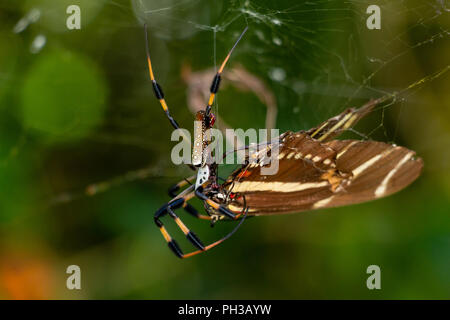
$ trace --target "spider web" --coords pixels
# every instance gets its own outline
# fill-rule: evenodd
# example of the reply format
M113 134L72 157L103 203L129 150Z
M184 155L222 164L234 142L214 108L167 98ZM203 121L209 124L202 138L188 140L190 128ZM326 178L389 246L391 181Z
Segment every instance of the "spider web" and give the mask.
M290 108L294 114L307 107L315 120L301 120L303 127L308 127L348 106L357 106L356 101L364 101L379 96L391 96L393 105L396 101L402 103L425 83L439 77L450 68L445 62L420 74L398 80L390 76L390 67L406 66L402 60L420 50L438 46L448 41L449 29L443 22L449 11L444 1L390 2L377 2L382 14L382 30L368 30L365 23L368 16L366 9L372 1L351 1L344 3L337 1L320 1L310 2L286 1L275 4L269 1L228 1L220 2L216 19L209 24L198 22L202 17L194 14L195 10L206 5L200 0L182 1L173 1L173 5L156 1L134 0L133 5L138 17L151 25L158 37L169 40L175 40L201 33L211 33L211 62L217 70L217 45L221 46L221 57L227 52L223 43L231 43L245 26L250 26L251 33L239 47L241 58L247 68L294 94L297 101L296 106L290 102L283 108ZM368 134L358 133L361 137L368 138L379 129L384 129L384 111L377 126ZM385 138L394 142L396 133L390 135L384 130ZM396 21L406 15L409 21L402 25ZM220 103L215 103L217 113ZM334 47L329 41L335 41Z
M288 130L305 130L350 107L360 106L370 99L384 96L389 97L367 121L348 134L364 139L374 139L405 144L419 152L434 153L438 146L449 145L448 135L443 128L442 119L430 112L430 99L435 106L448 81L449 63L448 59L449 33L449 5L444 1L343 1L335 0L303 1L258 1L148 0L117 1L105 0L103 11L111 14L103 20L98 32L105 32L109 27L130 29L141 37L141 26L136 26L136 20L148 23L151 35L151 49L157 75L164 88L171 112L180 116L178 120L188 127L190 114L185 106L184 86L171 76L179 74L181 63L173 65L173 61L189 61L193 69L200 70L218 66L241 31L248 25L249 30L237 48L227 68L238 62L267 84L276 96L278 108L277 126L281 132ZM168 163L169 153L147 141L156 132L151 132L149 137L138 136L143 132L132 129L150 124L142 119L142 113L132 107L134 94L151 97L148 83L143 74L138 77L142 87L113 103L111 108L115 110L107 121L112 130L99 130L89 138L107 143L130 145L161 154L157 161L143 169L131 170L122 175L113 175L102 182L91 184L81 192L66 192L55 197L51 203L66 202L83 195L93 195L125 182L152 177L165 177L176 180L176 176L185 175L184 169L173 171ZM238 112L246 119L259 116L265 109L235 110L231 105L233 92L219 92L214 107L215 113L224 116L230 124L239 127ZM377 4L381 10L381 30L369 30L366 25L368 5ZM450 159L450 150L440 156L440 162L432 165L435 170L446 166ZM425 111L427 116L419 133L415 130ZM150 114L164 121L162 112ZM135 59L130 55L124 54L121 59ZM130 78L136 75L130 71L125 77ZM439 53L442 48L446 48L446 53ZM158 108L157 104L152 102L151 107ZM122 116L126 109L127 117Z

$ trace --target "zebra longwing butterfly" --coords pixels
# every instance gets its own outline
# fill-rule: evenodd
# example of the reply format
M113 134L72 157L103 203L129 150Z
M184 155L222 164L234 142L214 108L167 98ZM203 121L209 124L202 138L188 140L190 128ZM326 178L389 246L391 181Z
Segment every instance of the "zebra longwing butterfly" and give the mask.
M415 158L415 152L403 147L375 141L343 140L333 140L341 133L352 126L360 119L372 110L379 101L373 100L358 109L349 109L335 117L308 131L288 132L280 136L277 141L279 145L279 172L275 175L261 175L259 161L254 161L236 170L227 181L224 187L231 193L245 197L245 205L241 197L236 196L229 208L234 211L241 211L245 206L249 208L248 215L263 215L295 212L360 203L390 195L406 187L420 175L423 164L422 158Z

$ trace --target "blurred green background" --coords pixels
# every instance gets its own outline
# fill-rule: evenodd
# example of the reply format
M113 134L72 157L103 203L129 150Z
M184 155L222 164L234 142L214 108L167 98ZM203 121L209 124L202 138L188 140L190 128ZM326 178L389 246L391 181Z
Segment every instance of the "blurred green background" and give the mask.
M91 1L61 0L0 1L0 299L68 299L261 299L346 298L377 299L450 298L450 83L449 72L426 78L450 67L449 10L444 1L376 1L381 9L381 30L368 30L366 25L368 1L299 1L115 0ZM150 46L154 68L172 112L180 124L192 131L193 117L187 106L188 87L181 75L182 66L190 66L194 73L218 66L245 25L250 28L233 55L228 67L242 66L261 81L276 98L278 113L276 125L281 131L307 129L352 106L360 106L369 99L404 90L400 96L375 111L348 136L394 142L416 151L425 161L424 174L408 188L388 198L360 205L299 214L249 219L231 239L208 253L180 261L169 251L153 221L154 210L169 200L167 188L190 174L188 169L170 163L171 129L151 91L147 73L143 21L149 24ZM264 128L266 108L254 94L229 86L220 92L215 110L233 128ZM179 212L185 222L208 244L220 238L234 226L226 223L214 227ZM72 264L81 266L82 290L67 290L65 269ZM81 7L81 30L66 29L66 7L74 3ZM366 289L366 268L373 264L381 266L381 290ZM187 252L192 248L168 219L167 225ZM407 91L408 86L423 79L423 83Z

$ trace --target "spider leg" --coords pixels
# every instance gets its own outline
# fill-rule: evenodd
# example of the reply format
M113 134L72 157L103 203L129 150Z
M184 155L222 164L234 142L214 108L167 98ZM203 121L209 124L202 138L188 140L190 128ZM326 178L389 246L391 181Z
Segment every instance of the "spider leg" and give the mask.
M148 43L148 38L147 25L145 24L145 28L146 50L147 60L149 72L150 79L152 83L153 91L155 96L159 102L169 121L175 130L181 128L176 121L171 115L167 104L164 95L163 91L161 87L156 80L153 71L150 55ZM182 132L180 133L185 141L190 143L190 139ZM189 164L188 165L191 169L195 171L195 167Z
M221 239L213 243L206 246L205 246L203 250L199 250L186 254L183 255L183 258L188 258L198 254L201 253L205 252L222 243L229 238L237 231L244 221L247 216L248 211L248 207L243 214L241 219L236 227L229 233Z
M198 175L195 175L188 177L174 185L169 188L168 193L171 197L176 197L177 195L177 191L178 191L183 187L189 184L193 184L191 183L197 176Z
M197 248L201 250L204 250L204 245L194 232L191 231L181 220L169 206L167 209L168 213L178 226L183 232L189 241Z
M174 253L177 257L181 258L185 257L180 247L176 241L171 236L168 232L161 220L161 218L168 213L178 226L183 232L188 240L197 248L202 251L205 248L201 241L181 220L175 213L174 211L182 206L185 201L185 198L178 198L173 201L166 204L162 207L155 213L154 220L159 229L167 243L169 247Z
M238 38L233 46L225 58L222 64L213 79L210 89L210 95L206 109L207 115L210 112L215 96L219 89L221 79L221 75L225 67L225 66L238 43L241 39L247 30L248 27L245 27L245 28Z
M196 195L192 191L194 186L190 182L195 179L197 175L194 175L183 180L169 188L168 193L173 198L184 198L185 202L181 205L185 211L191 215L199 219L207 220L211 220L211 217L208 215L203 215L198 212L192 205L187 202ZM179 190L188 184L190 184L190 186L181 192L177 194L178 189Z
M180 208L186 200L185 198L179 198L166 204L155 213L154 220L161 232L169 247L178 258L187 258L209 250L218 245L230 237L241 225L245 219L248 209L245 212L240 222L231 232L221 239L209 245L205 246L195 233L188 228L175 213L174 210ZM167 214L168 213L185 235L186 237L198 250L185 254L183 252L178 244L167 231L160 218Z
M155 223L160 230L169 247L178 258L187 258L209 250L210 249L218 245L230 237L241 225L247 216L248 208L244 209L245 213L234 214L226 208L207 198L201 191L197 192L192 192L183 197L177 198L168 203L163 206L155 213L154 218ZM188 228L176 214L175 210L185 206L188 200L192 198L195 195L202 195L201 199L206 198L204 201L213 206L216 205L223 210L217 209L229 217L233 216L232 220L235 220L242 216L242 217L238 224L231 232L221 239L209 245L205 246L195 233ZM160 219L168 213L185 235L186 237L198 250L185 254L183 252L178 244L168 232L161 220ZM201 215L192 207L196 211L193 215L198 218L211 220L211 216ZM225 214L227 210L230 214Z
M196 218L206 220L212 220L212 217L208 215L200 214L196 208L187 202L195 196L195 192L191 192L191 193L185 196L185 201L182 205L185 211Z

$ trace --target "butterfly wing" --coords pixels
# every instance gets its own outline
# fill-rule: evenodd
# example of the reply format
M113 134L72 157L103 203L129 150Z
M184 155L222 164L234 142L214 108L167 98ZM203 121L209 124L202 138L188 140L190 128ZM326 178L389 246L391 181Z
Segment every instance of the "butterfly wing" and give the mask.
M335 138L343 132L354 126L358 121L372 111L374 107L386 99L384 98L380 98L375 100L371 100L361 107L359 108L350 108L338 115L329 119L318 126L307 131L307 134L313 138L319 141L325 142L330 141Z
M258 163L250 164L239 169L230 177L225 185L228 191L236 194L234 202L230 205L230 209L241 212L245 204L249 209L249 214L256 215L261 215L298 212L315 209L355 204L387 196L404 188L414 181L420 174L423 164L422 160L414 157L415 153L406 148L375 141L335 140L324 143L312 138L309 133L303 132L287 133L280 142L280 149L278 157L279 167L278 173L274 175L262 175Z

